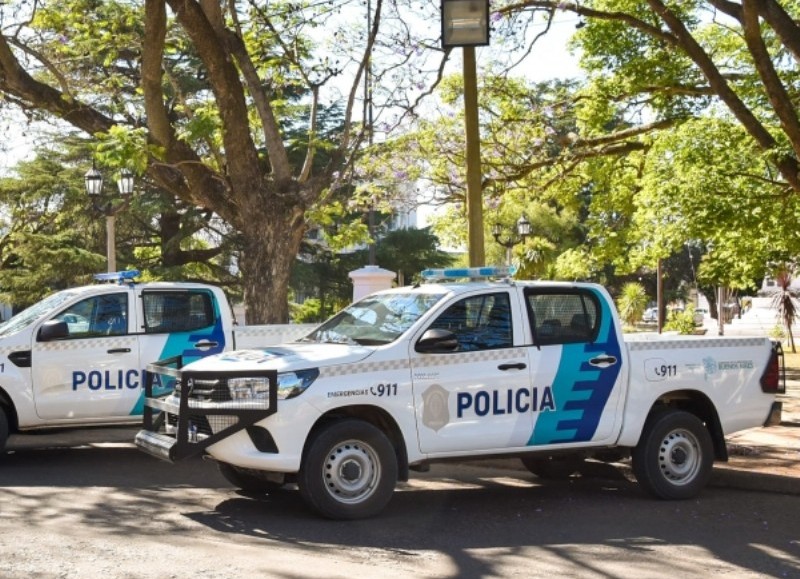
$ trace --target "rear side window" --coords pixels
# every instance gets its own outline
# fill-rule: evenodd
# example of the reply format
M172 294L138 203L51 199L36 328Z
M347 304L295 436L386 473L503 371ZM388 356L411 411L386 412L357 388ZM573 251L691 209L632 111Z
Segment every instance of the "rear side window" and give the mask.
M211 295L204 291L146 291L142 295L144 314L144 333L169 333L194 331L212 326L215 322L214 309Z
M595 339L599 325L599 305L595 296L588 292L579 289L571 290L538 290L532 289L525 292L535 344L544 345L589 342Z

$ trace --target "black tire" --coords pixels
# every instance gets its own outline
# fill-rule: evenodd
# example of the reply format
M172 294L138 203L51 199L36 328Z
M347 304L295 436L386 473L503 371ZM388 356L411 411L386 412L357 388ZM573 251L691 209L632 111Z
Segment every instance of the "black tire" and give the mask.
M280 475L273 475L276 479L269 478L255 470L237 467L227 463L217 462L218 468L223 477L230 483L237 488L250 493L260 493L258 494L273 492L283 488L285 481Z
M9 434L9 423L5 408L0 405L0 452L5 448L8 438Z
M639 442L632 452L632 463L633 471L638 482L648 493L660 499L673 500L688 499L697 496L709 481L713 466L713 445L710 433L701 421L694 415L688 412L671 409L664 409L651 413L647 420Z
M383 510L391 498L397 481L398 471L397 458L392 444L383 432L369 423L354 419L346 419L329 424L316 433L307 446L297 481L301 495L308 505L322 516L333 519L359 519L376 515Z
M543 456L531 455L531 456L521 456L522 463L527 470L538 477L543 479L556 480L564 480L579 471L584 462L584 458L578 455L550 456Z

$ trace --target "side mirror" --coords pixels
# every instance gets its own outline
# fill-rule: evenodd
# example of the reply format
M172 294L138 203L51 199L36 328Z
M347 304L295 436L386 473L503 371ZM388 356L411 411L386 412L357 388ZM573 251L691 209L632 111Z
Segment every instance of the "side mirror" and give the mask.
M61 320L47 320L38 331L38 340L43 342L57 340L67 338L69 337L69 329L67 323Z
M459 344L455 334L449 330L439 329L429 329L422 336L415 346L415 350L420 353L444 353L458 351Z

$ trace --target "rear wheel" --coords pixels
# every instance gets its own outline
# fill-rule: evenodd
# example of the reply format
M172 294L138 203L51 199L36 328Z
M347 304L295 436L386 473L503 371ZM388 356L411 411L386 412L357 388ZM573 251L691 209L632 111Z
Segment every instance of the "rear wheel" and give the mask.
M268 493L281 489L285 483L284 475L281 473L263 473L257 470L240 468L227 463L218 462L218 468L223 477L234 486L246 492L257 493Z
M696 496L706 485L711 475L713 464L713 445L710 433L701 421L694 415L688 412L671 409L665 409L653 413L647 420L640 440L632 454L632 467L637 480L644 489L655 497L663 499L687 499Z
M370 423L354 419L346 419L328 425L314 435L308 446L298 477L299 491L308 505L323 516L334 519L356 519L372 516L380 512L390 500L396 484L398 473L397 459L393 446L384 433Z

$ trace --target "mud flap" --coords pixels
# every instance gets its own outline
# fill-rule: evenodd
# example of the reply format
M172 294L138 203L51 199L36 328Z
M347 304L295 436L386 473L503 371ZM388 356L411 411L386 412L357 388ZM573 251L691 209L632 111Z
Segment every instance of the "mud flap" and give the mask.
M148 365L145 374L145 394L143 414L143 428L135 436L135 443L143 451L162 460L173 462L201 453L210 446L264 419L277 411L277 372L273 370L250 372L216 372L182 371L182 356L175 356ZM267 392L257 398L233 400L227 382L231 379L245 379L268 384ZM154 375L175 378L175 390L160 396L153 396Z

